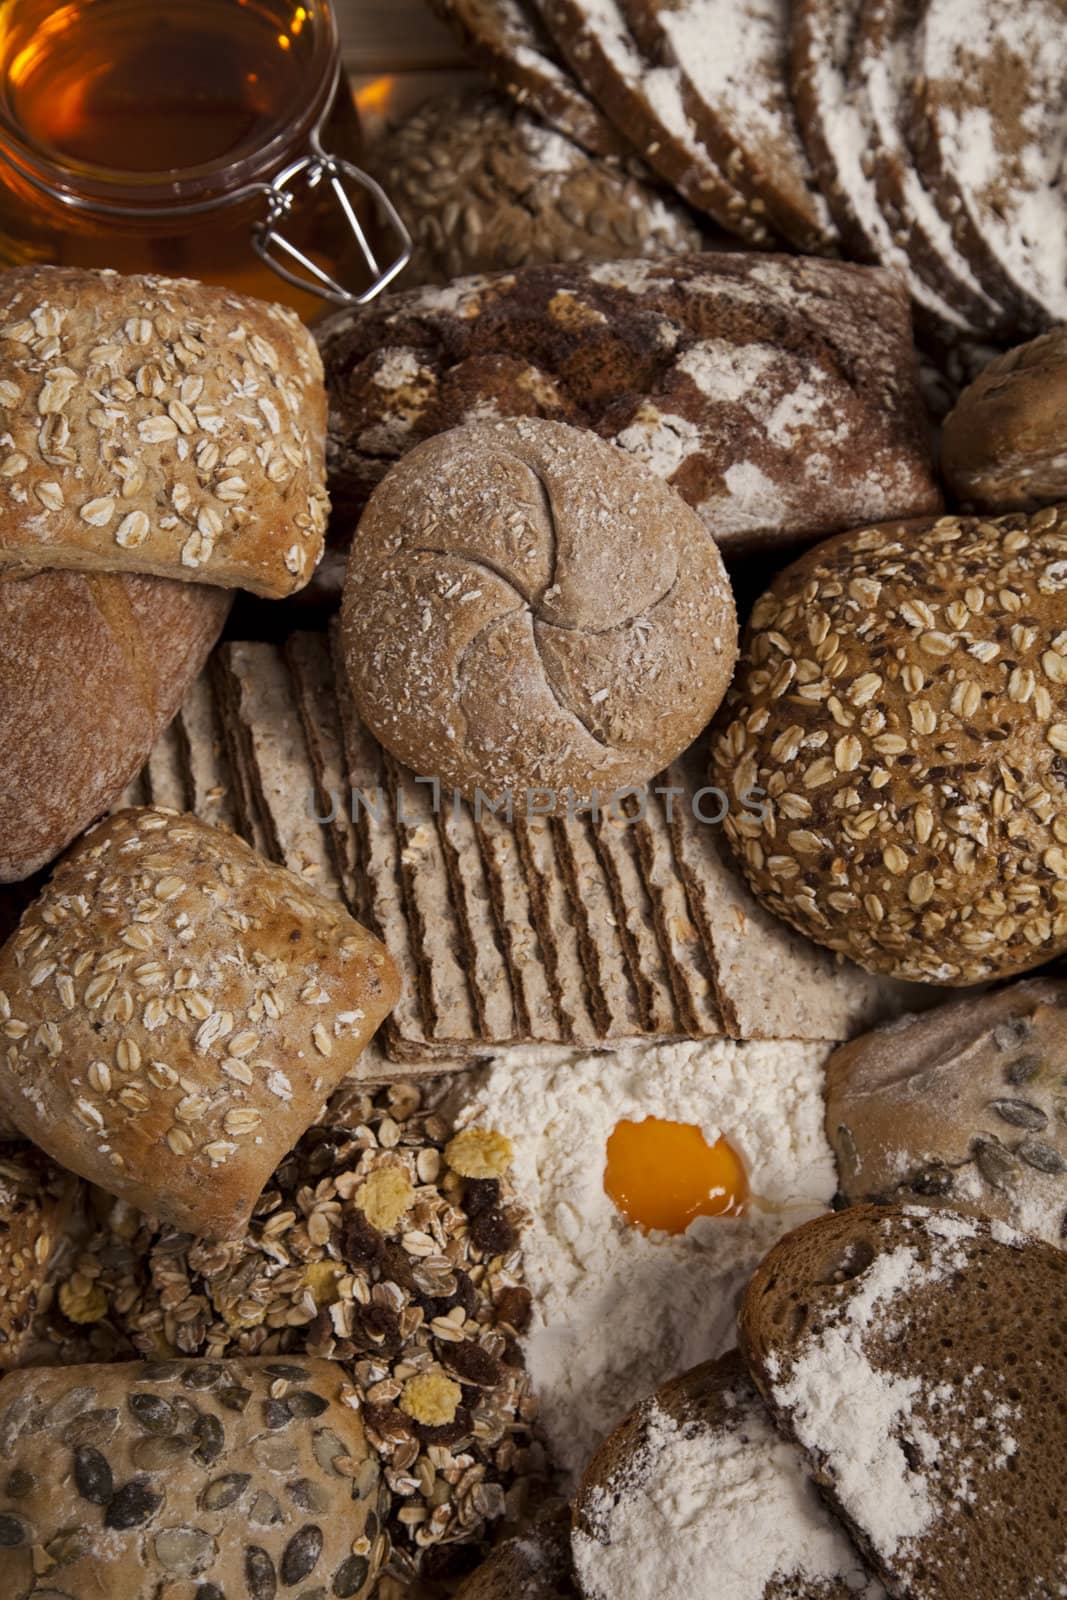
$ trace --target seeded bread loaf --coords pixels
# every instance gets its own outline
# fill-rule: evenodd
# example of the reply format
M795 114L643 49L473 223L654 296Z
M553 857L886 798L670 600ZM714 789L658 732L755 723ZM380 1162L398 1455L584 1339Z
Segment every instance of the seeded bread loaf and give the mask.
M399 762L453 790L523 806L528 791L546 791L562 814L569 793L577 805L648 780L684 750L705 727L725 692L736 654L736 618L730 585L714 542L696 514L662 481L595 436L560 424L531 419L474 425L427 442L394 467L367 507L352 547L342 617L344 661L351 690L363 721Z
M998 1218L1065 1248L1067 1244L1067 983L1041 979L1016 984L875 1030L839 1048L827 1063L827 1135L836 1155L841 1192L847 1200L915 1201Z
M245 843L194 818L146 807L119 813L94 829L68 854L0 954L0 1107L22 1133L68 1168L140 1208L193 1233L214 1237L241 1234L266 1179L353 1064L396 998L396 970L384 949L334 902L312 893L298 877L257 857Z
M82 1189L76 1178L58 1168L30 1145L4 1144L0 1146L0 1369L18 1365L31 1332L35 1315L45 1310L45 1296L51 1289L53 1272L68 1228L79 1205Z
M887 517L930 513L940 508L919 396L906 293L896 278L881 271L815 260L710 253L651 261L543 266L385 297L372 307L330 318L319 331L330 391L329 468L339 533L349 537L355 516L392 462L429 436L487 416L540 416L591 428L669 481L699 513L724 552L777 548Z
M19 881L47 863L115 800L145 761L155 741L172 718L221 631L230 606L230 596L220 589L174 583L151 577L49 572L28 578L0 580L0 882Z
M573 1581L570 1557L569 1517L565 1514L550 1518L543 1518L521 1534L503 1542L457 1592L456 1600L519 1600L580 1600Z
M1027 509L1067 499L1067 440L1064 435L1063 420L1067 381L1067 329L1057 329L993 359L965 391L945 421L942 445L942 468L952 492L964 504L988 511Z
M839 536L813 549L780 575L753 609L738 670L713 742L713 778L732 798L724 830L758 899L794 927L869 969L929 983L957 985L1024 972L1067 950L1067 627L1067 510L1051 509L987 521L964 517L886 525ZM767 795L762 818L745 809L742 797L754 787Z
M145 573L282 597L306 583L321 556L327 509L323 462L325 410L321 365L313 341L293 312L197 282L33 265L0 274L0 346L3 356L0 390L5 452L0 459L0 570L27 572L48 568Z
M1028 1600L1067 1593L1067 1544L1063 1535L1064 1461L1067 1457L1067 1367L1063 1347L1063 1320L1067 1297L1067 1254L996 1223L923 1208L860 1206L807 1223L773 1247L746 1292L740 1320L741 1348L754 1379L784 1435L800 1445L815 1478L897 1600Z
M404 274L405 286L447 282L470 273L504 270L539 262L581 261L664 255L701 249L701 234L689 213L666 191L653 185L651 176L591 157L579 146L500 94L477 91L433 97L373 147L366 161L397 207L415 241L413 257Z
M807 1477L799 1452L779 1438L736 1350L674 1379L637 1407L599 1449L585 1473L575 1499L572 1545L575 1571L584 1600L685 1600L710 1593L776 1600L886 1600L881 1586L866 1570L858 1552L828 1512Z
M4 1547L4 1593L12 1600L98 1600L152 1600L165 1595L180 1600L272 1600L279 1594L365 1599L376 1583L381 1550L377 1513L379 1472L342 1366L323 1360L267 1358L216 1362L162 1361L20 1370L0 1382L0 1433L5 1465L0 1491L0 1538Z

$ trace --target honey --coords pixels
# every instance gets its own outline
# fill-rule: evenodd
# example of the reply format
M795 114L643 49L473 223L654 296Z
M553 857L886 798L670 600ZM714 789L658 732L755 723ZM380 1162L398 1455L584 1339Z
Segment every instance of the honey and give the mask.
M333 13L325 0L299 5L283 0L73 0L57 7L48 0L0 0L0 265L34 261L193 276L289 303L308 316L323 311L322 301L284 283L253 249L253 232L266 215L272 179L317 145L350 163L359 151L358 119L347 84L339 75L339 50ZM285 236L340 282L366 278L347 219L323 183L316 191L297 197L285 217Z
M607 1142L604 1189L627 1222L645 1232L658 1231L681 1235L698 1216L741 1216L749 1199L747 1175L740 1157L724 1137L709 1145L697 1126L651 1117L638 1122L622 1121L614 1128Z

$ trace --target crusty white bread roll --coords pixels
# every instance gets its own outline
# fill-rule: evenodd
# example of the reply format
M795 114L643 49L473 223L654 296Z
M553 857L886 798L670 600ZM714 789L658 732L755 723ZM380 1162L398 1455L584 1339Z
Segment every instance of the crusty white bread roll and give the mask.
M232 597L220 589L141 576L47 572L26 578L0 578L0 882L20 881L51 860L118 797L146 760L156 739L173 717L223 628Z
M193 281L31 265L0 276L0 570L72 569L145 573L282 597L304 586L321 556L328 505L325 488L326 397L318 348L297 317L287 309Z
M68 1168L137 1207L194 1234L221 1238L242 1233L266 1180L355 1062L398 996L398 977L388 952L337 904L310 890L295 874L265 861L239 839L187 815L141 807L109 817L69 852L0 955L0 1108L23 1134Z

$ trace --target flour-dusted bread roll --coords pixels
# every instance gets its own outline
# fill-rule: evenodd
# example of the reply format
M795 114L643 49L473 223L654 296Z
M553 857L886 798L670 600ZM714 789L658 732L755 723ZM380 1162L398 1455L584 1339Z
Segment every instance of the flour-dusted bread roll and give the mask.
M546 792L557 809L648 780L690 744L710 720L728 684L737 649L733 596L716 545L696 514L660 479L590 433L542 420L514 420L460 428L423 444L392 469L363 515L350 557L343 608L343 647L348 679L362 718L385 747L410 768L464 793L523 806L530 791Z
M145 807L119 813L94 829L69 853L0 955L0 1108L23 1133L65 1166L137 1207L196 1235L240 1235L266 1180L355 1062L398 995L396 971L385 949L336 903L310 891L295 874L266 862L239 839L188 816Z
M364 1600L375 1586L384 1543L378 1528L379 1465L370 1451L344 1368L338 1363L288 1356L206 1362L175 1360L21 1370L0 1382L0 1437L5 1463L0 1479L0 1545L3 1549L2 1592L11 1600L229 1600L313 1599Z
M281 307L190 281L33 265L0 276L0 568L140 572L283 597L307 583L321 555L327 511L324 465L326 402L321 363L313 340L295 315Z
M171 720L221 632L232 598L222 589L146 577L47 571L28 578L0 578L0 882L20 881L51 860L112 803L145 762L156 739Z
M732 798L724 829L759 900L803 933L874 972L955 987L1027 971L1067 950L1067 509L989 520L955 516L858 530L827 540L780 574L752 611L738 672L713 744L712 780Z

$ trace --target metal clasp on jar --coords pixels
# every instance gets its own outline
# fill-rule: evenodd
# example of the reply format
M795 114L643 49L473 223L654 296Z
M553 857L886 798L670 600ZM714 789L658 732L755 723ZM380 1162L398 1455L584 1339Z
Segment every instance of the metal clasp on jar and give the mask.
M267 217L253 229L253 246L262 260L289 284L339 306L363 306L380 294L408 264L412 251L411 235L382 187L361 168L322 149L319 127L311 134L309 154L292 161L263 189L267 202ZM371 278L369 285L357 292L340 283L283 234L279 226L291 213L302 182L310 191L328 183L354 237ZM371 199L387 245L387 263L383 265L352 203L346 184L362 189Z

